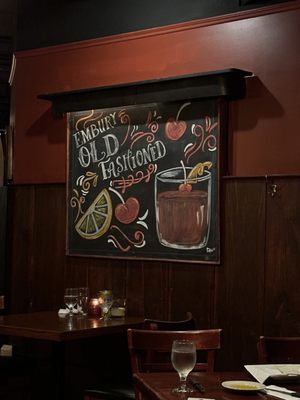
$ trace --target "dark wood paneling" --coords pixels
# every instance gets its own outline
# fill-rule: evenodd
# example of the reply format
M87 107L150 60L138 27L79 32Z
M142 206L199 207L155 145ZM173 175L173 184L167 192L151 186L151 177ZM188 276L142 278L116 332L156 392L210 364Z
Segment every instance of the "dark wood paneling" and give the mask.
M223 329L222 347L217 360L217 369L240 369L246 363L256 362L256 343L260 334L299 334L299 323L300 303L298 292L300 251L298 246L300 237L300 210L298 206L300 178L273 178L274 182L261 178L242 178L222 179L221 216L221 265L214 265L181 263L80 257L65 256L65 185L23 186L9 187L9 229L10 247L9 312L22 312L51 309L55 310L62 306L63 287L89 285L92 295L102 288L111 288L117 296L125 296L128 300L128 315L144 317L182 319L188 309L194 314L199 328L219 327ZM271 184L277 184L277 193L273 197L267 194Z
M169 301L170 299L169 295L170 291L169 282L169 267L167 263L162 262L148 261L143 262L144 272L144 315L151 315L155 318L170 319L169 308Z
M299 178L292 178L286 179L282 178L268 179L267 216L266 237L266 245L269 250L266 254L266 271L265 280L266 284L265 303L265 312L264 329L263 333L267 335L292 336L300 336L300 298L299 293L300 271L299 265L300 259L300 219L299 204L300 182ZM276 192L272 192L272 186Z
M96 294L99 290L104 289L114 289L116 295L120 296L125 294L126 284L126 274L126 262L122 260L102 259L93 258L91 264L87 257L84 262L89 263L88 270L88 283L92 293ZM117 280L118 282L117 286L113 285Z
M11 238L11 263L14 267L11 271L10 291L11 309L15 312L23 312L32 310L47 309L61 305L61 294L65 285L64 272L65 259L64 255L65 241L64 237L65 215L65 192L57 189L62 185L56 185L46 186L25 186L17 188L10 188L10 197L9 201L10 211L9 227Z
M8 227L10 254L9 253L10 271L8 278L8 296L7 301L8 311L17 312L27 312L31 310L32 300L32 287L33 265L33 241L35 200L34 196L35 190L33 186L24 186L16 188L9 188L8 205Z
M263 319L264 255L265 246L264 242L265 228L265 183L263 179L229 180L224 181L224 194L222 203L224 212L222 223L222 240L223 246L222 263L217 270L216 279L216 325L223 328L222 349L219 360L220 367L232 369L246 362L251 363L256 361L256 341L261 332Z
M5 281L6 261L6 238L7 224L6 226L7 220L7 188L5 187L1 187L0 190L0 295L4 294L5 288Z
M65 243L65 236L63 228L66 223L66 212L64 191L58 190L59 185L42 185L34 187L35 199L33 229L33 243L31 259L33 264L32 277L32 286L31 290L32 294L32 307L36 310L50 309L55 305L61 304L62 294L65 286L64 267L65 259L64 255Z
M197 322L197 327L200 329L204 329L212 326L213 295L214 291L214 277L215 267L201 264L179 264L179 265L170 265L171 271L171 302L172 312L171 314L172 318L176 319L176 315L184 315L186 311L190 311L195 315Z
M144 307L145 309L144 300L145 296L144 295L144 284L145 280L144 267L144 262L138 261L127 261L126 266L127 264L127 272L126 293L126 297L128 300L128 313L132 313L134 315L140 316L144 314Z

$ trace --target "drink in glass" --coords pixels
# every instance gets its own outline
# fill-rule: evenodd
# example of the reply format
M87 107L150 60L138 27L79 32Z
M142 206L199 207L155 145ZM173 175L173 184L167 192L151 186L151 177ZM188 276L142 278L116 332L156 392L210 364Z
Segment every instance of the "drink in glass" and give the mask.
M77 305L78 299L78 289L76 288L66 288L65 290L64 297L64 301L69 311L69 315L73 315L74 311L74 307Z
M110 315L110 309L113 303L113 295L111 290L103 290L98 293L98 295L99 301L102 312L102 315L103 319L108 319Z
M159 240L162 245L172 248L181 249L199 249L205 247L207 243L210 229L211 197L211 175L210 171L204 170L203 175L196 177L189 181L186 176L193 168L184 167L177 167L171 169L162 171L157 174L155 178L155 195L156 225L157 235Z
M188 375L192 370L196 363L196 348L194 342L187 340L174 340L172 346L171 361L174 368L178 373L180 378L180 387L173 389L173 392L178 393L185 393L192 392L192 390L186 386L186 380Z
M78 307L78 312L84 315L86 315L88 310L89 292L89 288L87 287L82 287L78 288L78 302L77 309Z

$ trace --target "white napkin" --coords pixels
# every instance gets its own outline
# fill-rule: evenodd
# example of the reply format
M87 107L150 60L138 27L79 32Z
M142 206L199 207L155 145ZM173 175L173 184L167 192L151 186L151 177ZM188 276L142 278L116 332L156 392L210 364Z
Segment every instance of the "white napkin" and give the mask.
M293 399L295 400L295 397L293 397L289 394L295 392L292 390L290 390L283 387L281 387L274 385L268 385L270 386L266 386L265 390L268 395L279 398L285 400L289 400ZM275 390L279 390L286 393L281 393L276 391ZM273 390L275 391L271 390L268 389L275 389Z
M192 397L188 397L187 400L216 400L211 398L207 398L199 397L201 398Z
M61 315L65 315L69 314L69 309L59 309L58 314Z

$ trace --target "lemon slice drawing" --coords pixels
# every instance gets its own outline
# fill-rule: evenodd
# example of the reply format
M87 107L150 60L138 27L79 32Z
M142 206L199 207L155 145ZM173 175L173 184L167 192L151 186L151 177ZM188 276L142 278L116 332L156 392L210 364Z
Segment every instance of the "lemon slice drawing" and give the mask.
M107 190L103 189L97 196L93 202L84 214L79 220L75 226L75 228L79 235L86 239L96 239L104 234L108 229L110 225L112 217L112 204L110 196Z
M205 166L206 167L209 169L213 166L212 162L208 161L202 163L201 162L199 163L194 167L193 168L188 175L187 180L188 183L196 183L197 181L197 177L202 175L204 171Z

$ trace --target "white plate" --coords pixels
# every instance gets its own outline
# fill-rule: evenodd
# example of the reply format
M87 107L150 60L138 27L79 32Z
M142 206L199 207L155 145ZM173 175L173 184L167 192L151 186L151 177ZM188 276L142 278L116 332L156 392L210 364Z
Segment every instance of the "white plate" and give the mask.
M251 381L224 381L226 382L222 382L222 386L225 388L232 390L239 391L248 391L246 392L256 391L260 390L265 389L265 385L262 384L257 382Z

